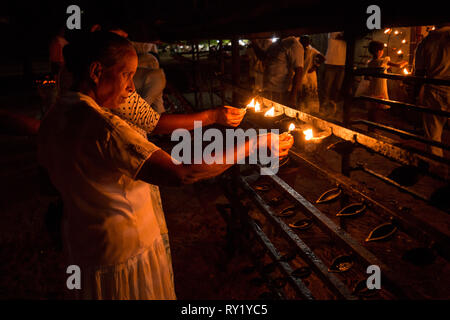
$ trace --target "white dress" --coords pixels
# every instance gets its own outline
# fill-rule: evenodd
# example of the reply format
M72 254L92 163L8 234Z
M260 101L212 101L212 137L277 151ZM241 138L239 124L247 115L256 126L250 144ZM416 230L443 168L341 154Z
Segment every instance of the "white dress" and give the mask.
M82 281L82 290L75 290L76 297L86 299L176 299L170 258L162 236L165 225L160 218L163 214L158 192L149 192L149 184L135 179L141 167L152 154L159 149L139 134L124 121L106 109L99 107L92 98L77 92L69 92L63 95L42 121L39 134L39 161L48 170L51 180L61 194L64 203L63 234L70 264L78 265L81 269Z

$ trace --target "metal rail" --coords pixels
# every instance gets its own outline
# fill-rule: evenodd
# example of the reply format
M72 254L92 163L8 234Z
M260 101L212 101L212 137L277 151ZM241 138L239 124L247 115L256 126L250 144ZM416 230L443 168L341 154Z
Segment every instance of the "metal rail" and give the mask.
M418 83L424 83L429 84L446 86L450 86L450 80L442 79L430 78L406 75L402 75L390 73L383 73L373 70L373 68L361 68L353 70L353 74L358 76L362 75L395 80L407 80L412 81Z
M445 144L416 135L409 132L381 124L366 120L360 119L350 122L353 124L362 124L395 134L401 137L408 139L412 139L420 142L425 143L442 148L443 149L450 150L450 145Z
M226 189L226 195L228 199L232 204L234 208L238 208L238 211L241 212L241 218L244 218L246 223L250 229L254 233L256 237L259 241L267 250L270 256L279 267L279 268L287 277L295 291L303 298L307 300L314 300L313 296L309 289L308 289L301 279L292 277L292 273L293 271L291 267L288 262L282 261L280 260L281 256L276 248L267 236L263 231L246 212L244 213L244 209L242 205L239 200L232 196L230 192Z
M325 215L279 177L275 175L271 175L270 178L280 187L286 192L298 203L306 210L310 213L311 216L322 228L325 231L334 238L339 240L343 244L352 250L369 265L378 265L383 272L385 281L388 283L391 290L397 297L402 298L408 297L411 298L419 298L407 290L401 288L408 288L408 284L404 283L396 284L393 279L395 278L390 268L379 260L378 258L356 241L342 229L334 223Z
M438 157L430 158L430 155L423 151L414 149L414 152L397 146L398 142L383 136L383 140L379 140L373 137L369 136L357 129L349 129L344 127L340 124L311 115L289 107L261 96L262 103L267 106L274 107L279 110L283 110L287 116L310 124L322 130L326 131L330 130L336 136L344 140L355 142L373 151L401 164L410 165L417 167L424 162L428 163L429 173L436 177L440 177L445 180L449 180L449 172L450 160ZM225 85L244 96L255 96L254 92L231 84L227 81L223 79Z
M326 266L302 240L280 219L275 214L271 209L258 194L255 190L252 189L244 178L240 176L239 181L244 190L249 194L257 206L274 225L278 227L284 236L298 248L301 255L317 273L320 278L325 281L328 287L340 297L349 300L355 300L356 298L344 284L334 275L328 272L328 268Z
M310 160L291 149L289 153L294 161L298 161L307 165L317 172L318 172L330 179L338 185L353 197L361 198L370 203L372 208L379 214L387 219L393 217L398 225L405 233L409 234L425 244L438 243L450 244L450 240L449 236L411 215L406 218L377 201L373 193L366 188L347 177L330 171L317 165Z
M393 100L383 99L371 97L370 96L360 95L362 96L357 96L353 98L355 99L364 100L377 103L388 105L395 107L399 107L404 108L415 111L425 113L437 115L439 116L450 117L450 112L443 111L439 109L431 109L427 107L410 104Z

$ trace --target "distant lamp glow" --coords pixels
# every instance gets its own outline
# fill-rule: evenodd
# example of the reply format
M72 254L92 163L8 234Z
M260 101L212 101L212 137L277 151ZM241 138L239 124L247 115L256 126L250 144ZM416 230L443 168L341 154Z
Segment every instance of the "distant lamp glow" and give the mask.
M313 133L312 129L306 129L308 130L304 130L303 132L305 136L305 140L311 140L313 137Z
M435 26L432 26L431 30L435 30Z
M403 39L402 42L404 45L406 43L406 39Z
M398 35L399 33L398 29L397 31L396 29L394 32L395 35Z
M384 47L387 47L387 43L384 43Z
M274 37L271 39L273 44L275 42L280 38L275 37Z
M275 108L273 107L269 109L264 115L266 117L273 117L275 114Z

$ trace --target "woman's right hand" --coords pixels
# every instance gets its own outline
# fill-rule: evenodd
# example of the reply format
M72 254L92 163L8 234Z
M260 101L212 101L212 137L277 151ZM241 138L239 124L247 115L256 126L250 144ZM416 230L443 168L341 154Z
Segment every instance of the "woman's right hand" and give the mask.
M286 132L283 133L279 135L272 133L268 133L267 136L267 147L269 147L270 148L272 153L278 154L279 158L282 158L288 155L288 151L292 146L294 142L293 136L290 134ZM273 144L272 146L272 142L273 140Z

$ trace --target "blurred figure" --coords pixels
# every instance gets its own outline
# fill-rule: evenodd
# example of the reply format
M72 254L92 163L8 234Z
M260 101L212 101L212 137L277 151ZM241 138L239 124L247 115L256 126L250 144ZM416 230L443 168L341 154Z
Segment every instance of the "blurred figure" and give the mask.
M49 45L49 56L51 73L56 81L59 76L60 72L64 65L63 48L69 43L65 38L65 26L61 26L56 35L52 39Z
M375 70L381 70L384 74L389 67L397 67L402 68L407 64L406 60L400 63L394 63L390 61L390 57L388 56L383 57L384 51L384 43L377 41L371 41L369 44L368 50L372 57L368 64L368 68L372 68ZM387 84L387 79L383 78L367 77L369 81L367 91L362 93L368 96L381 99L389 99L388 89ZM384 104L376 103L369 103L369 120L377 122L381 117L378 110L386 110L390 108L390 106Z
M154 110L160 114L165 112L163 97L163 93L166 83L165 73L160 67L158 59L151 51L154 47L154 44L149 43L131 42L135 48L138 55L138 68L134 77L135 88L138 93Z
M414 74L417 76L450 80L450 23L437 26L436 30L430 32L419 44L415 53ZM429 84L425 84L420 88L419 100L419 104L437 110L450 111L450 87ZM439 116L423 113L423 122L426 137L441 142L443 129L448 120L448 117ZM430 147L431 152L435 155L443 157L443 149L435 147Z
M289 106L295 106L297 99L298 92L300 88L304 62L304 49L297 38L286 34L282 34L280 39L271 44L265 53L260 50L256 50L257 54L263 57L264 65L264 78L263 82L265 95L269 98Z
M250 80L253 90L258 92L263 91L263 87L264 71L263 62L258 56L255 51L255 47L265 52L272 43L271 39L252 39L252 45L248 47L247 52L246 52L249 58L249 74Z
M337 103L342 100L341 95L341 89L343 82L345 72L346 50L346 44L343 32L334 32L328 34L328 46L325 58L325 68L322 89L321 88L322 96L322 105L325 111L328 109L331 114L335 114L337 110Z
M324 62L325 58L318 50L311 46L311 38L306 35L300 37L300 42L304 49L304 68L298 100L298 104L299 110L306 112L313 112L318 113L320 105L319 102L318 86L317 81L317 74L316 72L319 66Z

